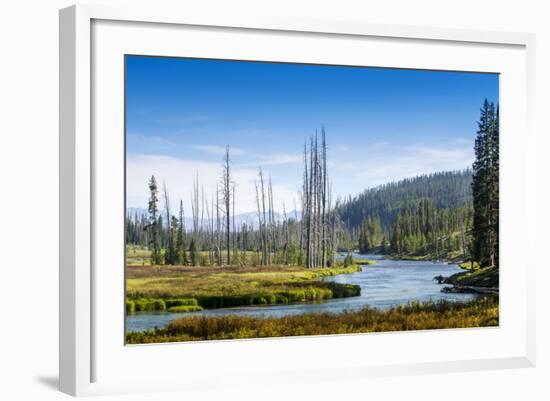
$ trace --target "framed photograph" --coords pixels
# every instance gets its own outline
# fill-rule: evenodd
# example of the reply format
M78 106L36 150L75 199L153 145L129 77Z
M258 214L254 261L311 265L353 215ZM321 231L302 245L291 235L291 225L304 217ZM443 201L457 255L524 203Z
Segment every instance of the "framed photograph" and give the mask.
M80 395L244 385L248 380L269 384L295 380L314 380L533 366L535 360L533 263L529 239L516 233L534 231L534 134L532 130L534 36L524 34L374 25L366 23L265 18L236 19L171 12L75 5L60 12L60 387L65 393Z

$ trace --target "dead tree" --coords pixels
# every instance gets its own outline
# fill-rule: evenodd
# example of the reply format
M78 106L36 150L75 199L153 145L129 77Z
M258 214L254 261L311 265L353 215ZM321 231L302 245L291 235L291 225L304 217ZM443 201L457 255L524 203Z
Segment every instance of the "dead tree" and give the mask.
M269 242L267 228L266 204L265 183L263 172L261 166L259 172L261 195L262 216L263 228L263 236L262 234L263 242L263 247L262 245L264 256L264 264L270 264Z
M229 146L226 146L222 169L222 197L224 209L225 223L225 235L226 239L227 255L227 265L230 266L231 264L231 227L230 223L231 219L231 213L230 209L231 203L231 183L230 150Z
M302 215L300 235L300 249L305 251L307 268L318 267L327 267L329 254L335 251L329 246L330 242L328 238L329 228L329 217L331 213L331 208L329 202L330 192L328 183L327 160L327 148L325 131L323 127L321 135L321 142L320 146L317 132L309 141L309 152L307 142L304 148L304 169L302 189Z
M233 255L235 255L237 249L237 245L236 242L238 237L237 235L235 221L235 183L232 183L232 192L231 196L232 200L232 234L233 232L232 249Z
M196 246L198 246L199 224L199 183L198 172L197 170L193 180L193 188L191 196L191 203L193 226L193 238Z
M322 130L322 173L321 202L321 238L322 266L325 267L327 266L326 225L327 225L326 218L327 208L326 210L327 202L327 165L326 161L327 157L327 150L325 132L324 127Z

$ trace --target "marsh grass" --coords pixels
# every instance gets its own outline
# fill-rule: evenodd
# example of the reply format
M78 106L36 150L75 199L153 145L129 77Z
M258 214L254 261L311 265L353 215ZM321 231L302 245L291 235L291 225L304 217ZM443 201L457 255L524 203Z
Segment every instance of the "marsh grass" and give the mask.
M299 267L279 266L238 268L226 267L141 266L128 266L126 270L127 274L127 298L130 303L127 307L127 311L170 310L174 305L172 299L194 299L200 307L209 308L296 303L354 296L360 295L360 286L327 282L320 280L324 277L361 271L359 264L347 267L339 267L319 269L306 269ZM156 299L165 301L165 309L152 309L156 306L149 305ZM163 307L157 303L156 307Z
M170 312L177 313L188 312L192 312L201 311L204 309L200 306L196 305L179 305L177 306L169 307L168 310Z
M357 258L353 258L353 260L354 264L359 265L375 265L377 261L373 260Z
M499 326L498 297L491 296L464 303L444 301L423 303L413 303L384 310L367 307L358 311L346 311L338 314L324 313L316 313L274 318L235 316L212 317L194 316L175 320L165 328L142 332L126 333L127 342L131 344L209 340L316 335L397 331Z
M130 314L135 312L154 311L174 311L181 312L202 310L196 299L184 298L171 298L167 299L153 298L135 298L135 299L126 299L126 312ZM177 310L174 308L180 308Z

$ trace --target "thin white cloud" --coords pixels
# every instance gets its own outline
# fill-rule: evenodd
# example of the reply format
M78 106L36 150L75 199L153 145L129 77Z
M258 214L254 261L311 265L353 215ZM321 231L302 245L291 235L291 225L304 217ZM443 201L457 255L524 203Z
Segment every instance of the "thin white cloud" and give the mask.
M132 145L153 146L172 146L176 145L174 142L160 136L150 135L145 135L137 133L128 133L128 141L132 143Z
M402 148L393 152L386 151L382 152L366 152L359 158L343 160L329 160L329 167L334 177L333 181L340 195L347 193L357 193L367 188L409 177L441 171L460 170L471 166L474 156L471 146L440 147L421 145L421 144Z
M153 174L160 186L165 182L169 190L172 204L178 204L182 199L187 216L191 209L190 197L193 189L193 176L198 172L200 189L203 190L210 203L221 180L221 168L219 162L212 162L184 159L161 155L134 155L127 158L127 207L146 207L149 195L148 190L148 182ZM235 208L237 214L256 211L256 195L254 182L257 178L257 168L250 167L234 166L232 172L232 178L236 185L235 198L236 196ZM289 187L273 180L274 206L277 211L282 211L283 201L287 206L292 205L298 196L296 188ZM264 174L269 176L269 170L264 168Z
M207 145L195 145L194 148L203 152L221 156L225 155L226 149L227 148L223 146ZM243 150L238 148L230 147L230 155L236 156L245 154L247 153Z
M367 188L408 177L440 171L460 170L471 166L474 158L473 150L468 142L461 145L449 143L444 146L418 144L394 149L390 146L382 147L376 151L364 152L354 149L339 156L329 157L329 174L334 192L334 198L358 193ZM162 155L130 155L127 160L127 201L129 207L146 207L149 194L147 184L151 176L155 175L160 185L166 182L174 205L182 199L187 215L190 211L190 199L195 171L199 173L199 184L210 202L215 193L221 177L221 162L184 159ZM281 212L285 203L287 211L292 209L295 201L299 204L299 195L301 175L301 167L295 163L302 163L301 154L256 155L258 162L247 164L233 164L232 174L236 187L236 214L247 213L256 211L256 192L254 183L258 176L258 166L262 166L266 177L270 175L270 168L274 174L273 186L275 209ZM226 149L220 146L222 154Z
M269 155L263 154L258 154L254 155L259 159L255 162L251 162L243 164L243 166L268 166L296 164L302 162L302 154L284 153L274 153Z

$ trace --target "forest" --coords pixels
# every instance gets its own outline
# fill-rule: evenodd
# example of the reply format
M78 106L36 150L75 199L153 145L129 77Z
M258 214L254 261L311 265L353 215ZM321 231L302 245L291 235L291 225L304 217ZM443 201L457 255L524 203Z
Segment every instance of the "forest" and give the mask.
M498 107L486 100L481 110L475 146L475 161L472 166L460 171L435 172L389 183L368 189L357 195L334 199L327 161L328 157L327 135L324 128L304 143L302 186L299 193L300 209L295 205L292 212L275 210L272 178L259 166L255 182L256 218L254 223L247 222L235 223L235 198L236 184L232 179L231 147L226 147L216 192L208 196L201 185L199 171L194 175L191 199L192 227L186 227L182 199L174 211L166 183L161 188L154 175L146 184L150 194L146 212L126 215L126 239L129 261L137 254L144 260L144 250L148 250L148 262L154 265L215 266L255 266L282 265L312 268L334 266L336 253L377 253L396 258L416 258L470 262L471 266L498 266L498 176L499 172Z

